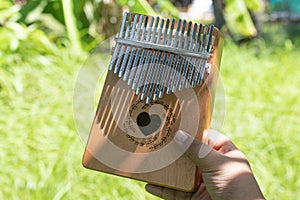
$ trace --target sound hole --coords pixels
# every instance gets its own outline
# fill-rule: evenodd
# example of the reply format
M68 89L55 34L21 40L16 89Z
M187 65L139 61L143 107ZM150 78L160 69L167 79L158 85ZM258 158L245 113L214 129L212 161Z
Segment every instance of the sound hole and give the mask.
M141 112L137 117L137 124L142 132L145 136L148 136L152 134L156 131L158 130L161 125L161 121L160 117L156 114L150 115L146 112Z
M147 112L144 112L140 113L137 117L137 122L138 126L143 127L149 125L151 123L151 119L149 114Z

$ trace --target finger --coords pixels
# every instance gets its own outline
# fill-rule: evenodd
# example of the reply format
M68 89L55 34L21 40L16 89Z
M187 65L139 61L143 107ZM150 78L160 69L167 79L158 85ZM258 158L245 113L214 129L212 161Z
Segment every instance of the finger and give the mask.
M188 193L172 189L158 186L150 184L147 184L145 188L146 188L146 191L154 195L164 199L167 200L186 200L190 199L191 195L191 193Z
M226 151L233 150L237 150L237 148L231 141L231 140L221 133L216 130L211 129L209 130L204 132L203 136L203 140L205 144L206 143L214 149L218 151L220 150L221 152L221 153L225 154L226 152ZM223 148L221 147L227 147L224 149L220 149ZM224 151L222 150L226 150Z
M215 130L211 129L210 129L203 134L203 136L207 142L209 146L214 147L212 148L218 151L218 152L227 156L231 158L236 158L241 159L245 161L247 161L247 159L245 155L235 146L231 140L221 133Z
M184 131L179 130L176 133L174 140L179 146L181 149L186 150L185 154L189 156L192 161L203 171L208 170L213 170L217 168L219 166L226 161L226 157L213 149L208 145L203 143L199 140L195 139Z

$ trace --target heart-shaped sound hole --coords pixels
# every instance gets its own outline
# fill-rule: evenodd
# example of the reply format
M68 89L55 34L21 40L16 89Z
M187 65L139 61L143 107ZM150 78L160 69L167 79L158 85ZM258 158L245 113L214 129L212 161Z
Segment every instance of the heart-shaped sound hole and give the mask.
M158 130L161 125L161 120L159 116L160 115L152 114L154 115L149 115L149 113L145 112L141 112L137 117L137 124L142 132L145 136L148 136L152 134L157 130Z

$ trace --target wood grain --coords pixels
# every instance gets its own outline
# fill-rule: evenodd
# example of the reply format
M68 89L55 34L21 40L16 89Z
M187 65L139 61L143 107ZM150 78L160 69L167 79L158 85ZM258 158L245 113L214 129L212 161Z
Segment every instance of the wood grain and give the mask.
M163 168L152 171L142 172L138 170L146 163L151 165L151 163L147 163L147 156L163 149L167 146L170 146L175 155L178 150L172 143L173 136L179 128L190 133L196 130L196 138L202 140L203 131L209 129L213 107L218 71L222 49L222 38L216 28L214 32L215 41L213 53L209 60L213 67L210 72L205 78L205 83L200 86L195 87L177 94L164 94L163 98L157 101L153 101L147 106L144 101L140 101L140 95L136 95L130 88L126 88L119 78L111 71L108 72L102 94L99 102L94 121L91 128L90 135L83 158L83 163L84 167L91 169L147 182L154 184L185 191L194 191L198 186L200 181L197 177L197 168L188 158L183 155ZM137 116L143 112L149 113L152 105L159 105L165 112L161 120L161 126L155 133L146 137L139 137L138 134L144 133L130 123L137 123ZM130 152L129 156L118 158L115 151L107 152L106 146L108 142L125 151ZM166 162L169 157L157 157L153 164ZM137 153L141 154L145 156L145 160L140 160L134 159L131 155ZM183 117L187 112L190 116L188 120ZM199 113L195 113L195 103L197 104ZM192 92L195 96L188 95ZM197 116L200 112L199 118L192 116Z

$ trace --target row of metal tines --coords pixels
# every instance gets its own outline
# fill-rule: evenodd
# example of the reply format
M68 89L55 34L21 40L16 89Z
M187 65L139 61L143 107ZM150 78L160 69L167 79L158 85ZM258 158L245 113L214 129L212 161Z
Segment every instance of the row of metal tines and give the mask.
M146 99L147 104L153 99L162 98L164 93L171 94L169 93L179 91L185 88L194 87L202 84L204 76L206 64L213 46L213 33L214 27L190 22L183 20L167 19L137 14L125 13L122 22L119 34L116 38L116 44L109 68L111 70L130 85L137 94L141 93L141 100Z

